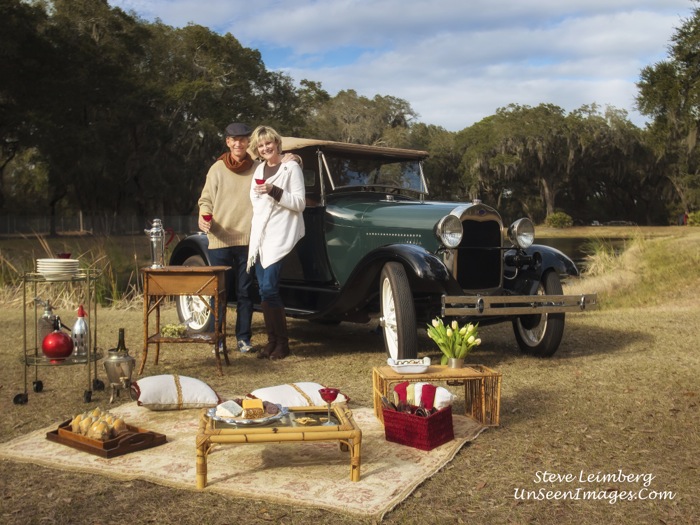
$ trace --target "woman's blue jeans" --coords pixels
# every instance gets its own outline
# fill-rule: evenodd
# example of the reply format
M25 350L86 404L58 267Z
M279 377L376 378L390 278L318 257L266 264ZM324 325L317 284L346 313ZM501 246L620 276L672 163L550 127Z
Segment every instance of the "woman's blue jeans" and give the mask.
M262 267L258 259L255 264L256 277L258 282L260 292L261 300L267 302L272 307L284 307L279 291L281 268L282 270L282 260L274 263L266 268Z

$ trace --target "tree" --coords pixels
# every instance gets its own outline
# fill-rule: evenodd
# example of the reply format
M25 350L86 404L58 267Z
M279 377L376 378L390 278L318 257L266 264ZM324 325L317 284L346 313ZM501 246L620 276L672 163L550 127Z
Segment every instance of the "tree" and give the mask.
M46 94L40 81L46 73L42 66L45 57L54 57L53 50L45 37L40 33L39 28L46 20L45 12L41 8L16 0L1 0L0 6L0 210L6 207L5 190L5 169L14 159L23 157L23 152L31 147L31 141L25 140L32 127L31 117L37 101Z
M458 149L462 151L461 165L463 184L470 189L471 195L495 204L503 214L514 217L524 214L538 222L560 209L580 221L606 218L619 219L620 210L638 222L653 222L663 215L663 194L656 183L655 170L649 168L650 155L643 144L641 131L628 120L626 112L608 106L603 113L596 104L585 105L567 115L557 106L542 104L535 108L513 105L498 110L495 114L458 133L457 138Z
M230 34L221 36L197 24L176 30L159 22L149 24L108 5L107 0L48 0L29 5L19 0L2 0L0 16L9 27L0 35L0 109L3 153L0 168L19 152L33 147L48 167L49 208L54 216L57 208L79 210L111 220L115 214L135 212L143 216L188 213L194 208L207 168L223 150L223 129L230 121L265 122L282 130L297 130L303 125L296 91L287 75L266 70L258 51L244 47Z
M307 124L307 132L312 136L343 142L377 145L393 145L404 140L400 133L407 130L415 115L407 101L394 97L376 95L372 100L359 95L353 90L341 91L334 97L316 107L316 117Z
M691 17L685 20L672 36L668 59L646 67L641 72L638 87L637 105L641 113L654 119L649 127L649 144L656 152L658 164L664 165L663 176L667 178L679 199L682 211L696 209L700 204L700 157L697 146L697 141L700 124L700 9L695 8Z
M485 118L471 129L461 132L459 139L464 151L462 166L466 178L465 182L474 194L487 196L500 204L503 197L511 199L509 203L512 212L518 212L511 204L518 202L521 211L535 220L543 220L546 215L554 212L557 195L566 184L567 136L563 110L555 105L541 104L535 108L512 104L505 108L500 108L494 116Z
M300 119L303 123L301 129L297 130L299 135L314 138L314 129L312 124L318 117L322 107L331 100L329 93L322 88L322 83L304 79L300 83L300 87L297 92L299 99L299 105L297 109Z
M438 126L416 123L411 126L406 142L396 145L402 147L429 151L430 155L423 163L424 174L426 178L431 198L445 200L463 200L468 193L463 183L460 170L460 160L462 153L457 146L454 133L449 132Z

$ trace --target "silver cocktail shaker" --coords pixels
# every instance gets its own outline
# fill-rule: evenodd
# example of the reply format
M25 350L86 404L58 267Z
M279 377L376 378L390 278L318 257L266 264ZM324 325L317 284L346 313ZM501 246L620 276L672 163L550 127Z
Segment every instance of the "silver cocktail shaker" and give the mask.
M150 229L146 229L143 231L149 236L150 243L152 262L150 267L155 269L164 267L164 231L161 219L155 218Z

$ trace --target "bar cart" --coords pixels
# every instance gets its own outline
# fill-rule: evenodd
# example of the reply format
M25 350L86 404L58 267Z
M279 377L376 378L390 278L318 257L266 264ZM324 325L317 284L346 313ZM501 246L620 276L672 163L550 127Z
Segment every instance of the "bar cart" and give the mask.
M75 273L57 278L47 277L43 274L34 272L25 273L22 278L23 298L23 354L21 358L24 365L24 392L16 395L13 399L14 404L26 404L28 400L29 369L34 368L32 390L37 393L43 390L43 382L39 378L39 369L48 370L54 367L71 366L75 365L84 367L87 378L87 384L83 396L84 402L90 403L93 391L104 390L105 385L97 376L97 362L103 357L102 352L97 346L97 305L95 285L99 272L93 269L80 269ZM75 294L77 311L78 304L83 304L88 314L89 338L87 356L71 355L62 359L52 359L43 354L41 347L42 341L38 340L38 327L40 306L37 300L40 292L55 295L66 293Z

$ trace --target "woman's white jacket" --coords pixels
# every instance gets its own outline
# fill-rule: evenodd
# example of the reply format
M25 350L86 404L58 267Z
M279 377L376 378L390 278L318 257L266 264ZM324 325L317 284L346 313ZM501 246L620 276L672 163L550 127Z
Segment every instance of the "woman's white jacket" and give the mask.
M291 161L280 164L278 171L266 181L282 189L283 193L278 202L268 194L257 195L253 190L256 178L263 178L265 163L259 164L251 181L250 196L253 206L253 215L248 258L248 270L253 267L258 256L264 269L285 257L305 234L304 222L302 213L305 208L305 190L303 174L302 170L298 163Z

